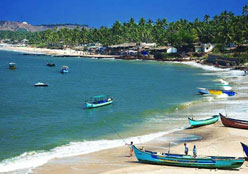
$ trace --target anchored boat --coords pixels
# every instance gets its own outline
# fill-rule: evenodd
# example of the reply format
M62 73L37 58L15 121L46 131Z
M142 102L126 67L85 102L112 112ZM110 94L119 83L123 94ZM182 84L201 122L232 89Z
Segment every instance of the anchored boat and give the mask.
M63 73L68 73L69 71L69 67L67 66L62 66L60 72Z
M193 127L197 127L207 125L212 124L218 121L219 119L219 115L215 115L210 118L201 120L194 120L190 118L188 118L189 122L192 128Z
M245 159L241 157L238 158L234 157L213 156L199 157L195 157L188 155L175 154L163 153L149 151L143 150L138 149L137 147L133 145L133 149L137 159L141 162L153 164L157 164L175 166L187 167L204 168L217 169L215 168L224 169L233 169L241 167L244 162Z
M16 69L16 63L12 62L10 62L9 65L9 69L14 70Z
M48 65L46 66L55 67L55 63L50 62L46 64Z
M86 108L94 108L103 106L107 105L112 104L113 100L113 99L114 98L103 95L98 95L100 96L96 96L92 97L89 101L86 101Z
M33 85L36 87L47 87L48 85L48 84L40 82L38 82Z
M244 120L235 119L231 118L228 118L220 113L219 114L221 118L221 120L224 126L229 127L239 128L244 129L248 129L248 121Z

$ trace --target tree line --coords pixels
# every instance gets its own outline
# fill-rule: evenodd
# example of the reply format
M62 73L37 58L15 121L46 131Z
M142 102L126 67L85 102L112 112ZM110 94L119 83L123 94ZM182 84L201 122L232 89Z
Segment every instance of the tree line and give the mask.
M191 22L183 19L173 22L168 22L166 18L158 19L155 22L150 19L146 20L142 18L137 22L132 18L127 22L121 23L120 21L116 21L110 28L103 26L98 29L96 28L88 29L84 28L80 29L77 27L73 29L63 28L58 30L57 28L39 32L14 31L0 31L0 39L8 39L21 41L23 39L28 39L29 44L42 47L54 47L64 45L67 47L72 47L84 44L94 43L98 42L106 46L110 45L133 42L145 42L149 43L154 42L160 45L171 45L179 49L192 49L194 43L209 43L218 44L222 47L228 46L231 44L240 45L248 42L248 8L246 4L242 10L242 15L236 15L231 12L224 11L219 15L217 15L212 18L208 15L204 16L203 20L199 20L198 18Z

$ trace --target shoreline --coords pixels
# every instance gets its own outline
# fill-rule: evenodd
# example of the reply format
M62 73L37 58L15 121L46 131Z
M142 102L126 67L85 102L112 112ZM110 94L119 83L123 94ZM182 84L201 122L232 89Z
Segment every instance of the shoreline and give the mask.
M77 156L58 158L60 159L53 159L48 162L42 166L33 169L34 174L35 173L85 173L83 172L90 173L133 173L137 169L143 171L142 173L149 173L150 169L155 167L147 164L138 163L134 156L131 162L129 162L130 158L127 159L128 149L125 145L120 147L112 148ZM164 146L168 146L168 142L160 141L172 136L178 136L182 134L191 135L195 135L199 130L199 136L204 137L200 140L195 142L203 143L208 140L214 141L212 135L213 133L212 128L217 129L215 125L211 125L210 127L203 127L199 129L192 129L188 130L188 129L170 133L158 138L156 141L152 140L151 142L145 143L145 145ZM179 144L170 148L172 152L173 151L176 153L183 152L183 146ZM177 171L176 167L168 167L172 171L177 173L182 171L186 168L181 168ZM101 166L102 170L97 172L96 167L99 165ZM166 171L167 170L167 166L157 167L159 171L166 167ZM99 156L103 156L101 158L102 163L99 164ZM232 130L231 129L231 134L239 134ZM222 126L220 122L217 123L220 128ZM234 152L229 155L237 156ZM90 162L90 167L85 166ZM110 153L113 157L107 157ZM243 99L245 97L241 97L239 100ZM119 163L116 163L116 158ZM195 171L195 169L188 171ZM185 136L182 137L182 141ZM151 147L147 147L148 150ZM210 155L216 155L215 153ZM191 146L189 149L192 150ZM248 143L247 141L244 143ZM223 129L220 130L223 131ZM219 132L219 130L216 131Z

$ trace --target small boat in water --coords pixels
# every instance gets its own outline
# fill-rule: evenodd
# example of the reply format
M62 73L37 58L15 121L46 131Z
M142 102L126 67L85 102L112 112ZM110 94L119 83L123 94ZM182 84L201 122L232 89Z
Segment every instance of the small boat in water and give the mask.
M92 97L89 101L86 101L86 108L94 108L103 106L107 105L112 104L113 100L113 99L114 98L103 95L98 95L100 96L96 96Z
M248 121L244 120L235 119L231 118L228 118L220 113L219 114L221 118L221 120L224 126L229 127L231 127L243 129L248 129Z
M14 70L16 69L16 63L12 62L10 62L9 65L9 69Z
M40 82L38 82L33 85L36 87L47 87L48 85L48 84Z
M140 162L152 164L156 164L173 166L188 167L201 168L218 169L216 168L223 169L233 169L241 167L243 164L245 159L241 157L238 158L234 157L213 156L198 157L194 157L190 155L175 154L165 153L155 152L144 150L139 149L135 146L133 144L133 149L136 157Z
M241 142L242 147L244 152L245 152L247 159L248 157L248 146L245 144Z
M47 63L47 66L54 67L55 67L55 63L49 62L51 63Z
M188 118L189 122L191 127L197 127L211 124L216 123L219 119L219 115L215 115L210 118L201 120L194 120L190 118Z
M62 66L60 72L63 73L68 73L69 71L69 67L67 66Z

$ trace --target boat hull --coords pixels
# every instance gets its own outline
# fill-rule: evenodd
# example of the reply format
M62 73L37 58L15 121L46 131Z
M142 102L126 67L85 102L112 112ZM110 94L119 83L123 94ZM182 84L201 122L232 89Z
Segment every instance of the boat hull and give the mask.
M241 142L242 147L246 155L247 158L248 156L248 146Z
M236 93L233 91L226 90L222 90L223 94L225 94L229 96L234 96Z
M216 95L222 95L224 93L220 90L213 90L209 89L208 92L209 90L209 94Z
M215 116L210 117L212 118L201 120L193 120L189 118L188 119L191 127L198 127L207 125L215 123L219 120L219 115L215 115Z
M224 126L229 127L231 127L243 129L248 129L248 121L235 119L225 117L225 116L220 113L221 120Z
M198 92L203 95L205 94L209 94L209 93L208 89L204 88L197 88L200 90Z
M66 70L61 70L61 73L68 73L70 71Z
M113 100L109 101L102 103L95 104L93 103L86 102L86 108L95 108L105 106L111 104L112 104Z
M157 164L174 166L187 167L205 168L216 169L216 168L223 169L232 169L241 167L244 162L244 158L226 157L210 157L212 156L206 157L198 157L194 158L194 157L188 155L168 154L164 153L160 154L155 153L157 152L146 151L142 151L137 148L133 145L134 152L136 156L136 157L140 162L152 164Z

